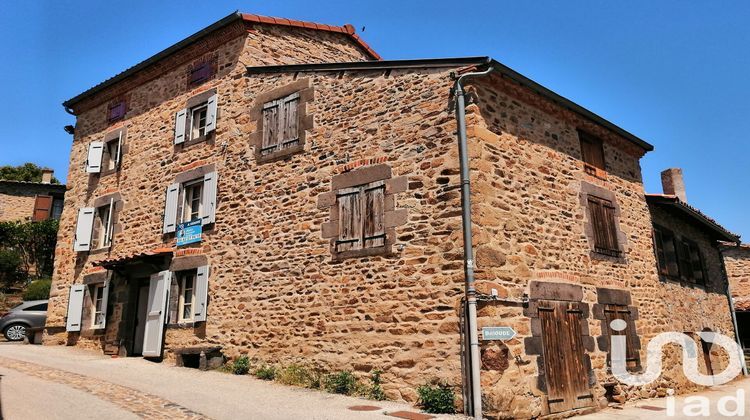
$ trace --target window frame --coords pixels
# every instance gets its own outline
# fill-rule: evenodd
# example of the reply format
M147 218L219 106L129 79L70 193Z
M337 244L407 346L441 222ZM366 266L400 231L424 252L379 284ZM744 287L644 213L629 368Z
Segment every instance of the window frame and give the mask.
M179 210L179 214L178 223L185 223L202 218L203 213L204 177L199 178L181 183L180 187ZM192 209L193 200L195 200L194 193L197 189L198 193L198 209L196 218L185 219L186 211L190 207L190 216L194 213ZM189 201L188 196L188 192L194 192L190 195L194 196Z
M177 317L178 323L190 323L195 322L196 283L197 279L197 269L187 270L178 272L178 300ZM187 304L190 305L190 317L188 318L184 317L186 290L190 291L190 302ZM186 282L189 277L191 280L191 287L188 289L186 287Z
M114 198L110 198L110 203L96 207L96 212L93 229L96 234L95 241L96 246L91 249L94 250L108 249L112 246L113 238L113 226Z
M187 123L189 135L185 142L188 142L195 140L203 139L207 136L206 129L208 121L208 101L204 101L190 108L189 109L189 118ZM203 121L203 125L195 125L196 121L201 121L201 115L196 120L196 114L201 112L203 113L202 119Z
M59 197L53 197L52 207L50 213L50 219L60 220L64 207L64 199Z
M102 329L106 324L106 308L104 308L104 299L103 292L105 288L105 283L92 284L92 298L91 300L92 308L91 315L92 313L91 322L92 320L91 329ZM98 315L101 315L101 319L98 323L97 320Z

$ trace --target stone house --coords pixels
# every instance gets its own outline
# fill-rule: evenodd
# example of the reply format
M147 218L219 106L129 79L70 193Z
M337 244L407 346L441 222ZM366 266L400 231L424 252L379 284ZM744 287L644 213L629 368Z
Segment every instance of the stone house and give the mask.
M64 198L66 189L65 185L52 184L53 171L49 169L43 169L42 182L30 182L6 180L0 179L0 221L36 221L45 220L50 218L59 219L62 213Z
M104 353L161 358L186 363L185 356L196 348L219 348L229 358L244 354L269 363L302 363L329 371L350 370L361 376L381 368L387 398L415 402L417 386L436 380L462 387L463 268L459 168L452 89L456 75L474 69L494 69L488 76L471 80L467 116L478 287L482 293L478 326L512 326L518 336L506 341L482 341L482 388L487 416L521 418L594 409L615 400L664 395L668 387L683 392L693 389L674 362L661 380L637 390L617 385L609 371L609 344L611 319L627 321L627 361L634 370L642 364L642 345L659 332L711 330L733 334L726 296L661 280L652 238L651 212L644 193L639 161L652 145L487 57L384 61L347 26L339 27L236 13L64 103L77 117L70 164L68 201L62 216L45 342L103 349ZM684 310L679 320L671 316L677 306Z
M721 250L734 304L734 308L737 321L738 331L739 338L746 356L746 360L750 359L750 244L736 243L726 243L721 246Z

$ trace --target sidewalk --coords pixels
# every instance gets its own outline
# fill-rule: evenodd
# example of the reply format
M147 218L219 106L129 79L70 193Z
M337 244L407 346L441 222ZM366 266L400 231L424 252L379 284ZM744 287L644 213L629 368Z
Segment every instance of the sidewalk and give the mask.
M111 358L83 350L66 347L51 347L0 343L0 374L4 375L2 382L2 410L8 419L48 419L88 418L129 419L141 417L152 418L273 419L394 419L384 414L400 411L420 411L406 404L381 401L372 401L261 381L250 376L238 376L215 372L206 372L150 362L140 358ZM365 405L381 407L376 411L352 411L347 407ZM464 419L464 416L436 416L440 418Z

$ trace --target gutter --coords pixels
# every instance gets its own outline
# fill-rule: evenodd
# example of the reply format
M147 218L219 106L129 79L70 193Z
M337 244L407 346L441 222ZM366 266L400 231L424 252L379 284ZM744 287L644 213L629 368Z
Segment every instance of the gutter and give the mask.
M482 400L480 376L480 357L477 318L477 293L475 287L473 250L472 237L471 201L468 147L466 133L465 104L465 93L462 83L465 79L484 76L490 74L494 69L491 60L487 59L489 66L485 71L465 73L456 79L453 90L456 100L456 114L460 167L461 189L462 223L464 255L465 299L467 305L466 326L469 341L464 358L469 362L465 374L470 383L471 405L468 410L473 417L478 420L482 420Z

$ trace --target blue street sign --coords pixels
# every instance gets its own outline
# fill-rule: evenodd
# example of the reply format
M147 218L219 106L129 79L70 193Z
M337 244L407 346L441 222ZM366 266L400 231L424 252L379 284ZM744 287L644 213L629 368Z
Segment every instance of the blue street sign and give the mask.
M176 245L181 246L199 242L201 241L202 231L201 219L197 219L187 222L178 224L176 235L177 242Z
M483 327L482 330L482 339L485 340L503 340L501 341L509 340L516 336L516 332L510 327Z

